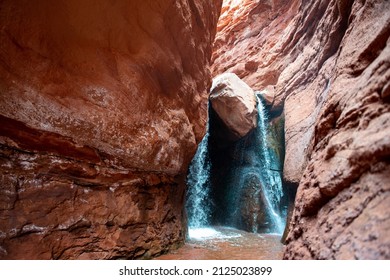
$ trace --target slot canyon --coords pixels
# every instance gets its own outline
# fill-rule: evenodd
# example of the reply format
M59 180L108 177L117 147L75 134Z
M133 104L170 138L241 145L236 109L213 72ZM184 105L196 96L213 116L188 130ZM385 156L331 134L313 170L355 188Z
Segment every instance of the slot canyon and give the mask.
M390 259L390 0L161 0L157 1L125 0L62 0L54 1L0 0L0 259L304 259Z

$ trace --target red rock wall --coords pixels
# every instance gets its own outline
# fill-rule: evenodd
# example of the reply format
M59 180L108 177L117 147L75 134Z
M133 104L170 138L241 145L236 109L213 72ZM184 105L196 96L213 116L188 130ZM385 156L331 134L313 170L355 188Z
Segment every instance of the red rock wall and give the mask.
M218 30L213 58L213 75L226 71L235 72L255 89L270 88L276 93L273 110L279 110L284 104L286 144L286 154L284 173L286 181L299 184L292 221L290 225L284 257L290 259L390 259L390 193L389 158L390 152L390 2L379 0L266 1L242 1L241 5L234 7L233 1L225 1Z
M4 0L0 4L0 163L1 176L0 199L0 258L57 259L91 258L97 259L150 257L182 243L184 239L183 204L185 188L184 175L198 143L204 134L207 115L207 94L210 83L209 62L221 1L191 0L165 1L81 1L73 0L49 1Z

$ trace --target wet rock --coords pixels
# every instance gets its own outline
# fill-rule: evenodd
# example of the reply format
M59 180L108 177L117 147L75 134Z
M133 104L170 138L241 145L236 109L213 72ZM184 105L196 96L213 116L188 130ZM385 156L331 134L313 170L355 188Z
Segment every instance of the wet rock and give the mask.
M241 202L239 203L240 207L240 221L239 226L240 228L249 232L267 232L267 223L268 219L265 200L264 195L262 192L261 182L259 178L255 174L247 175L243 182L242 192L240 198Z
M180 1L89 1L88 5L72 0L30 2L5 0L0 3L0 109L0 259L95 259L146 258L182 244L185 237L185 224L183 216L185 171L205 131L208 91L211 82L209 68L211 48L221 1L184 0Z
M210 99L212 107L219 117L230 131L238 138L242 138L257 126L257 118L256 99L253 90L233 73L224 73L214 78L211 90Z
M271 120L268 126L267 143L271 159L271 164L270 168L274 171L283 172L283 168L285 155L285 140L284 129L285 119L284 114L280 116L275 118Z

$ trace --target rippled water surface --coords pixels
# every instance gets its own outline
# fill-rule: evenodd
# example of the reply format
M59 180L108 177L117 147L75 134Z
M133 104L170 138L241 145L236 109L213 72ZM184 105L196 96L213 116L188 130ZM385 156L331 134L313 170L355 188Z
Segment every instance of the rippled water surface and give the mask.
M282 258L283 245L280 241L281 237L280 235L250 233L231 228L217 227L215 228L193 229L189 231L189 239L185 245L179 249L168 254L161 256L155 259L164 260L238 260L276 260Z

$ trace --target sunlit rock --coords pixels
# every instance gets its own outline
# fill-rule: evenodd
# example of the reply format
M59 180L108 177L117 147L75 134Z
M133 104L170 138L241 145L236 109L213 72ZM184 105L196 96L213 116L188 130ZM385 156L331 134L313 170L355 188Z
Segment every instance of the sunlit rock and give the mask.
M245 136L249 132L257 126L257 120L256 99L253 90L235 74L231 73L224 73L214 78L210 92L210 99L212 107L230 131L238 137L240 138Z

